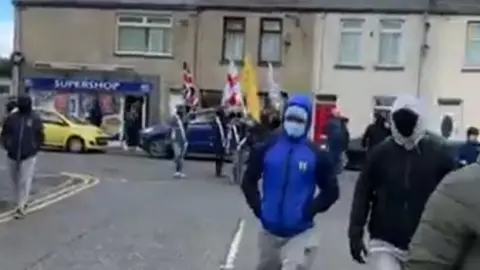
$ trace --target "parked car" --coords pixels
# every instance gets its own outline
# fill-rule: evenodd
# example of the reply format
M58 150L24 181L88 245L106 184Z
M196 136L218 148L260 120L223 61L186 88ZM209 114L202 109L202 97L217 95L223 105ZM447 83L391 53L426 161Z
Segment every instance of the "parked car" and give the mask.
M76 117L64 115L56 111L52 111L38 108L34 110L39 116L44 124L45 142L43 148L52 148L63 149L70 152L78 153L91 150L102 150L108 145L108 136L101 129L86 122Z
M187 137L189 144L187 151L187 156L204 157L214 157L213 140L215 134L211 124L215 116L215 110L203 110L196 113L193 118L189 120L187 132ZM170 140L171 128L170 124L159 124L143 129L140 133L140 147L151 156L157 158L164 157L171 158L173 155L172 145Z
M355 138L350 141L349 148L347 151L347 158L348 160L346 165L346 169L351 170L360 170L365 162L366 156L366 149L361 146L361 138ZM452 151L452 155L456 156L458 149L465 141L458 138L447 139L433 132L427 132L427 136L431 136L436 139L441 140L444 144L445 142Z

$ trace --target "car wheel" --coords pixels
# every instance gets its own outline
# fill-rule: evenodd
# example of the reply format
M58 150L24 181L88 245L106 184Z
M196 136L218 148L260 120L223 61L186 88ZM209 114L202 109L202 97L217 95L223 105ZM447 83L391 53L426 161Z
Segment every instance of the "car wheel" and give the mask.
M68 139L66 147L68 152L76 153L80 153L85 151L85 145L83 139L80 138L75 136Z
M155 158L169 157L169 152L170 146L163 140L154 140L149 143L148 151L149 155Z

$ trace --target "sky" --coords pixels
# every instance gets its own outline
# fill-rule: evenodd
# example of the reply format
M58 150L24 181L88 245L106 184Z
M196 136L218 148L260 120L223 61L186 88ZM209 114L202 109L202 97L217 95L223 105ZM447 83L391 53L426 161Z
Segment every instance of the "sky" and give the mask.
M13 17L13 7L10 1L4 0L0 0L0 57L8 57L12 51L13 45L14 22Z

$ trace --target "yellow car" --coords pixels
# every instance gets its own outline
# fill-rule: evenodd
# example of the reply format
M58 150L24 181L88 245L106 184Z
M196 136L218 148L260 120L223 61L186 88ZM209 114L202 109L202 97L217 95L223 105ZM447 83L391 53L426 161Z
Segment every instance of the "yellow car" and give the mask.
M45 142L44 147L49 148L60 148L71 152L78 153L91 150L103 150L108 143L108 137L101 129L73 116L67 116L60 113L59 112L36 108L35 111L42 120L44 126Z

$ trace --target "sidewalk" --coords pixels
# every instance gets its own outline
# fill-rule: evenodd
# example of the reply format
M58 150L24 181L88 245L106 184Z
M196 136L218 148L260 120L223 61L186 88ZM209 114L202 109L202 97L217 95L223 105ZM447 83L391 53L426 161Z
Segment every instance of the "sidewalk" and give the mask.
M77 178L73 178L69 176L60 174L37 174L33 180L30 200L32 201L47 195L74 185L79 184L82 180ZM7 172L4 171L0 173L1 180L0 183L0 213L3 213L14 208L14 201L13 186Z

